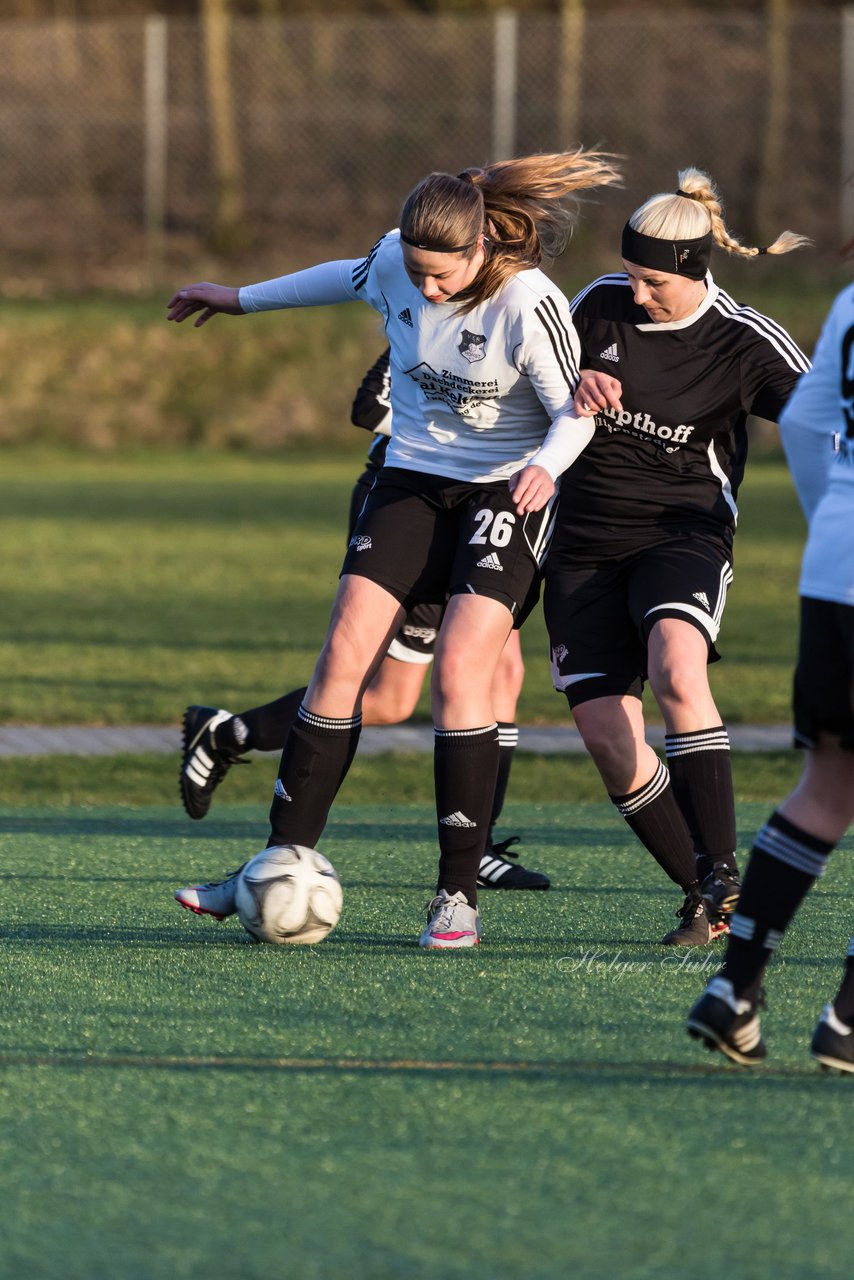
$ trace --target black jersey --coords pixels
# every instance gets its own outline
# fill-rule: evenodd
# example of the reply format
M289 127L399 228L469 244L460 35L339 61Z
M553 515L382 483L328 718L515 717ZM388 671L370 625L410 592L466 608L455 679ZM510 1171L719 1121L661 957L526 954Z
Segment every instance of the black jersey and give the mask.
M596 414L596 433L580 457L562 477L558 523L560 544L568 555L586 560L659 542L680 531L706 531L730 538L737 516L736 498L747 455L746 418L751 413L776 422L800 375L810 366L807 359L783 328L754 309L738 304L707 276L707 297L696 313L684 320L654 324L635 301L626 274L613 274L594 281L570 305L582 346L581 368L608 372L622 383L622 413L612 409Z

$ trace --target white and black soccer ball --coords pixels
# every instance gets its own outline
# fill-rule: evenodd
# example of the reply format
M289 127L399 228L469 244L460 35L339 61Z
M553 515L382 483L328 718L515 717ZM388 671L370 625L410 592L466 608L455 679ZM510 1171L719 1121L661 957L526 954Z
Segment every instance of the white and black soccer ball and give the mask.
M297 845L284 845L267 848L247 862L237 878L235 903L240 923L256 941L278 944L308 944L322 941L338 922L342 907L342 889L334 868L328 859L314 849Z

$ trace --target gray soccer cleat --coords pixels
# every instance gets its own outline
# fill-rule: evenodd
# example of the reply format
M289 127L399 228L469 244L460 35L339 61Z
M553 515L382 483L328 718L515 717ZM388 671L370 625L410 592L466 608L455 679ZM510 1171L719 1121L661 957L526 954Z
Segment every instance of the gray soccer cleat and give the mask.
M208 914L221 921L236 912L235 899L237 880L241 867L228 875L222 881L205 883L177 890L173 896L181 906L198 914Z
M419 946L430 949L472 947L479 943L481 935L481 924L478 909L470 906L461 891L451 896L444 888L428 903L428 923L419 940Z

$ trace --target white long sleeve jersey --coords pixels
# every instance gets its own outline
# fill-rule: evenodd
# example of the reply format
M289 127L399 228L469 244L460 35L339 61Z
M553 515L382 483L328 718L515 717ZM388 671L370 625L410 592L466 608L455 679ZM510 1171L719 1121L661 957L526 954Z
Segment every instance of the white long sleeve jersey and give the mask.
M453 298L441 304L428 302L405 274L398 231L387 233L364 259L333 262L239 290L240 305L246 312L364 300L382 315L391 350L392 434L385 465L477 483L505 480L528 463L542 465L555 480L576 457L593 434L592 424L577 417L572 399L579 379L579 344L566 298L541 270L520 271L494 296L463 314Z
M818 342L811 370L800 379L780 419L789 462L809 523L809 532L802 562L800 595L854 606L854 284L839 293L827 318Z

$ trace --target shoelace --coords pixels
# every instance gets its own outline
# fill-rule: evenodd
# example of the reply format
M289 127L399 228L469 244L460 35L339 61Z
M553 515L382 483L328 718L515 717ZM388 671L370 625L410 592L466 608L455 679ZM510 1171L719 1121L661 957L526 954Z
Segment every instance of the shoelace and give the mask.
M520 843L520 837L516 836L512 836L500 842L493 843L487 847L486 852L498 857L508 859L518 859L520 855L519 852L511 850L510 846Z
M435 920L430 920L430 924L433 929L439 931L445 931L450 927L453 916L453 909L460 904L452 901L445 900L439 909L440 913ZM434 908L434 906L437 900L434 896L427 905L426 909L429 915Z
M687 894L681 907L674 914L687 923L687 922L693 919L702 900L698 892L694 891Z
M215 753L217 758L215 759L211 772L212 776L218 777L224 774L231 765L249 765L253 762L240 755L234 754L230 754L217 748Z

